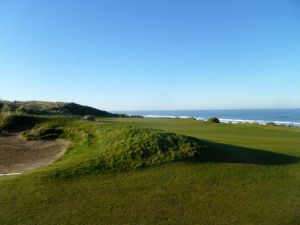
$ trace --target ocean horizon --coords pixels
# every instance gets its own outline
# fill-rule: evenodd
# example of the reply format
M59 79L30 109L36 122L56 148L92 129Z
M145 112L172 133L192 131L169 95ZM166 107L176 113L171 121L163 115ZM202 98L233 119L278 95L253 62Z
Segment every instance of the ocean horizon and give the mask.
M139 115L148 118L194 118L198 120L206 120L211 117L215 117L219 118L222 123L255 123L264 124L272 122L278 125L295 126L300 127L300 108L290 108L286 109L225 109L216 110L218 109L210 110L164 110L130 111L118 111L115 113L123 113L131 116L135 115Z

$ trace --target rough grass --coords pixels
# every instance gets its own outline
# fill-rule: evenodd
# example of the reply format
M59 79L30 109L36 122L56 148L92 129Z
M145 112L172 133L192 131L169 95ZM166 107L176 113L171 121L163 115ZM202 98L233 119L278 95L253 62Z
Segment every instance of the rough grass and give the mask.
M97 122L91 122L75 120L67 118L53 118L39 124L24 133L24 137L30 140L48 139L61 137L73 141L73 147L70 148L67 154L63 157L48 170L47 174L55 178L67 178L105 171L119 171L147 167L173 161L177 161L197 158L202 151L206 150L206 144L198 139L159 130L144 128L128 125L113 124Z
M80 116L89 115L101 117L117 117L119 116L105 111L96 109L88 106L84 106L74 103L57 102L35 101L13 101L15 102L7 101L0 101L0 113L13 113L35 115L67 115Z
M26 128L30 128L32 127L42 119L32 116L26 115L10 114L1 117L0 125L0 129L3 130L11 130Z
M238 125L212 124L191 120L163 119L123 119L107 120L99 123L65 120L63 123L56 119L47 124L64 124L61 128L70 130L65 138L70 138L77 143L61 160L51 166L16 177L0 178L0 224L9 224L116 224L183 224L230 225L234 224L243 225L295 225L300 224L299 216L300 212L300 165L299 161L300 153L300 129L242 124ZM99 144L95 134L99 126L107 126L108 131L113 126L126 127L130 125L152 128L159 129L204 139L209 146L209 150L199 157L200 161L176 161L162 164L142 169L119 172L100 173L81 176L70 179L41 179L45 174L58 168L66 168L75 161L88 159L99 151L92 147ZM84 149L88 152L83 158L77 157Z
M63 129L56 128L56 126L39 125L35 127L35 128L27 130L24 133L23 131L23 136L28 140L36 140L51 139L55 139L60 137L63 133Z

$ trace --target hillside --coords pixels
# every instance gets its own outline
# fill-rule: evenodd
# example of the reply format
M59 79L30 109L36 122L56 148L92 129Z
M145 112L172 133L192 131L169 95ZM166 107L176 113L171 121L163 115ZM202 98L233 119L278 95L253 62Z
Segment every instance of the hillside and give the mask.
M97 109L87 106L80 105L75 103L56 102L36 101L0 101L0 113L21 113L33 115L68 115L79 116L90 115L100 117L117 117L118 115Z

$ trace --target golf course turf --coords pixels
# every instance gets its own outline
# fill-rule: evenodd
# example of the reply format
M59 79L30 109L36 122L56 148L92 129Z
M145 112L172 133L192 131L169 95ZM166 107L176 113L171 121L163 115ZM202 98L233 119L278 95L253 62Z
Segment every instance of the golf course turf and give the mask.
M300 223L300 129L275 126L266 126L251 124L219 124L196 121L191 119L175 119L109 118L99 119L95 122L59 117L55 117L43 122L24 134L26 138L37 139L54 135L72 142L65 155L49 166L26 172L21 175L0 178L0 224L24 224L28 225L67 224L176 224L257 225L296 225ZM127 153L135 149L139 149L130 154L129 159ZM155 147L157 151L149 151Z

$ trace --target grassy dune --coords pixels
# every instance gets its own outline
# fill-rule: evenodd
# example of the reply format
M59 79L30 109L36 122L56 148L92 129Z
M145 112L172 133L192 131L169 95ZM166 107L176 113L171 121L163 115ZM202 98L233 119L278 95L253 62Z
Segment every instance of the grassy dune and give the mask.
M76 177L81 175L106 171L118 171L146 167L171 161L192 159L198 157L202 151L206 150L206 144L197 139L177 134L149 128L142 128L134 126L115 123L93 122L73 119L65 117L50 118L24 133L25 137L30 140L56 138L60 137L74 142L66 154L56 163L47 169L55 178Z
M204 123L192 120L166 119L102 119L98 122L75 121L71 119L52 118L52 120L38 126L26 134L32 138L43 138L46 130L51 128L51 134L58 130L64 130L57 136L72 140L74 144L62 158L50 166L15 177L1 177L0 182L0 224L149 224L244 224L289 225L300 224L299 216L300 212L300 129L257 125L231 125ZM113 159L109 165L103 165L104 156ZM181 134L195 137L197 139L181 136ZM137 151L132 155L127 154L131 151ZM146 150L146 157L140 157ZM151 151L157 147L160 151Z
M102 117L118 117L120 116L101 110L97 109L87 106L80 105L75 103L57 102L39 101L4 101L0 100L0 113L7 114L13 114L17 113L18 114L43 115L66 115L79 116L90 115Z

